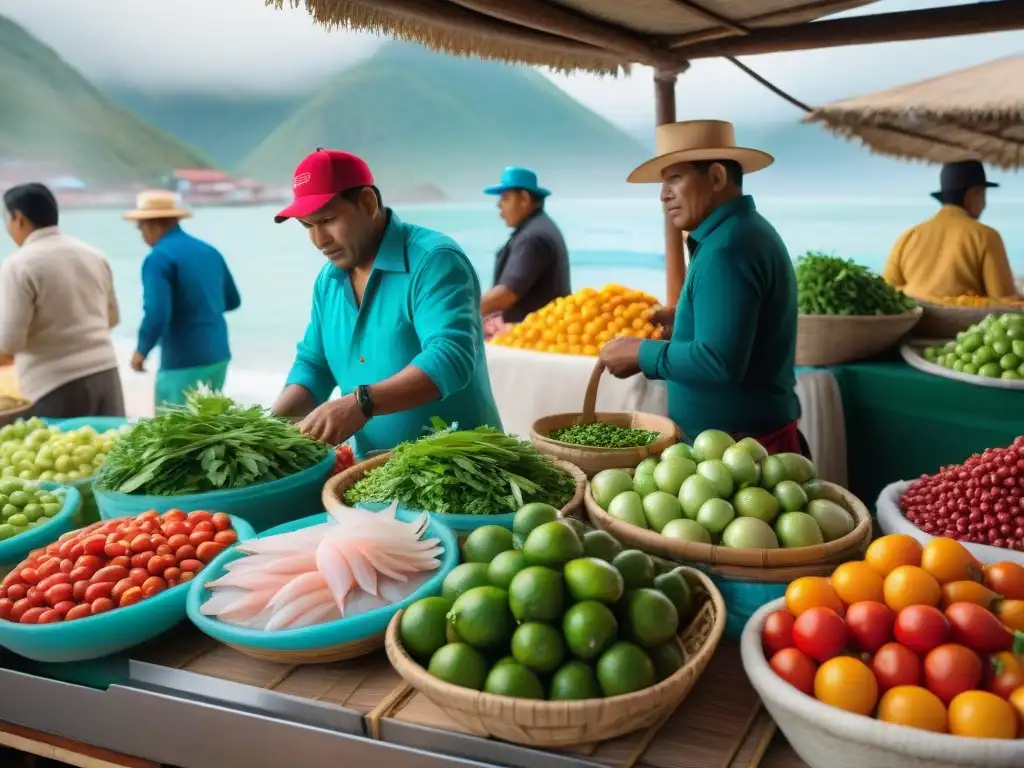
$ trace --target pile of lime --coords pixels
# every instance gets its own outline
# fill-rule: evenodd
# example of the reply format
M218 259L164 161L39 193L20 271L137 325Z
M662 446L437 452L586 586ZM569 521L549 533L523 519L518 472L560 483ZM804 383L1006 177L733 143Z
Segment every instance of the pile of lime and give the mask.
M842 497L816 480L816 470L812 462L798 453L768 455L763 446L751 437L736 441L724 431L708 430L697 436L692 446L681 443L668 447L658 459L647 458L637 466L632 476L622 469L600 471L591 481L591 491L596 503L613 517L635 526L653 530L666 537L736 548L767 549L805 547L841 538L855 529L855 518L843 504Z
M940 347L931 346L923 348L922 355L926 360L958 372L992 378L1011 380L1024 380L1024 314L1018 313L990 314L983 320L957 335L956 339Z
M4 541L33 528L44 525L60 512L64 503L64 489L48 491L41 488L35 483L13 478L0 479L0 541Z
M679 569L658 574L652 558L638 550L624 550L619 542L604 531L589 530L576 520L558 520L555 508L534 502L517 511L512 532L499 526L483 526L468 536L463 547L463 562L446 577L441 596L424 598L410 605L399 622L402 646L437 678L461 686L498 695L532 699L577 700L621 695L641 690L669 677L684 664L685 652L677 636L692 618L696 602L689 582Z
M17 421L0 429L0 477L70 483L92 476L104 462L121 433L120 429L113 429L100 433L88 426L66 431L55 425L49 425L37 418Z

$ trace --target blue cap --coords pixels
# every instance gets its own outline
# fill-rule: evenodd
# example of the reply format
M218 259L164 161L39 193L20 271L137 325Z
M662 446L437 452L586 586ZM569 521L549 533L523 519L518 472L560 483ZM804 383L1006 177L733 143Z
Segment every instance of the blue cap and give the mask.
M546 197L552 193L548 190L538 186L536 173L526 168L514 166L509 166L502 172L500 184L488 187L483 190L484 194L493 195L499 195L508 190L523 190L540 197Z

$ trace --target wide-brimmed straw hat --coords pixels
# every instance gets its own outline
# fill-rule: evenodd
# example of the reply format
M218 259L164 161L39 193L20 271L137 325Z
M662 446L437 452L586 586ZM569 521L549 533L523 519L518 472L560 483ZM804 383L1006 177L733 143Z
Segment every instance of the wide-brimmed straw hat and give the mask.
M164 190L151 190L138 193L136 200L136 209L124 212L123 219L130 221L135 221L159 219L182 219L190 217L191 213L181 207L180 196L175 193Z
M636 168L627 178L628 183L662 183L662 173L669 166L684 162L723 160L732 160L739 163L745 175L764 169L773 163L774 159L771 155L759 150L736 146L734 125L728 121L710 120L695 120L667 124L656 127L656 156Z

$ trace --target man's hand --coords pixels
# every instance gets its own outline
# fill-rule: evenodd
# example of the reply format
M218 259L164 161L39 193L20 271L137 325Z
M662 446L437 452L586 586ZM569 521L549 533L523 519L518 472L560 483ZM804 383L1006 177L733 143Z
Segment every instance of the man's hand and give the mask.
M145 372L144 364L146 359L139 351L135 351L132 356L130 363L132 369L137 372Z
M639 348L641 343L640 339L629 337L621 337L610 341L602 347L599 357L611 374L619 378L628 378L641 372L638 359Z
M674 322L676 307L659 307L653 313L650 318L650 322L661 328L660 339L667 339L671 337Z
M344 442L364 426L367 421L353 393L336 400L328 401L311 412L298 426L301 433L330 445L338 445Z

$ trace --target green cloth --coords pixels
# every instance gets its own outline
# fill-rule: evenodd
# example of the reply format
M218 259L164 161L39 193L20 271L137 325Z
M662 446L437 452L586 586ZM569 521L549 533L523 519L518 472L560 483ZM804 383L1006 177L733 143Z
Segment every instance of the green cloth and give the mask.
M794 368L797 321L797 292L792 263L785 245L772 225L757 212L752 197L742 196L719 207L689 235L690 266L676 311L671 341L642 341L639 350L639 366L647 378L667 381L669 415L691 440L704 429L714 428L736 434L765 435L796 421L800 415Z
M202 383L214 390L223 390L230 360L224 360L219 362L207 365L176 369L162 369L157 372L155 398L157 409L164 405L185 405L185 392Z

